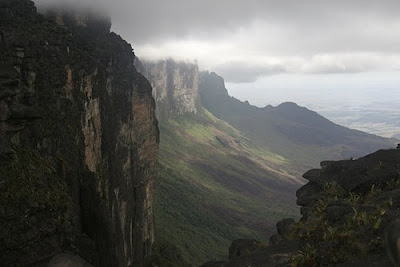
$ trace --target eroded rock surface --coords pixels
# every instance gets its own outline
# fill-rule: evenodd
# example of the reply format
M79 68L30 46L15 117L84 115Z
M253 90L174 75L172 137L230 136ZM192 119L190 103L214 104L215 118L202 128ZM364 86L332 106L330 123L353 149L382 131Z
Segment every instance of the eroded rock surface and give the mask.
M198 96L199 83L200 73L197 65L183 62L176 62L171 59L157 62L137 61L136 63L139 72L140 72L151 81L153 89L153 95L157 103L157 115L159 119L168 118L172 118L187 112L197 114L200 107Z
M254 240L245 242L241 241L234 241L231 246L229 262L220 262L208 263L203 266L394 266L386 252L387 249L394 261L398 262L398 241L400 237L400 200L400 149L388 149L375 152L362 158L338 161L327 161L321 162L321 168L308 171L304 176L309 182L297 191L298 203L301 207L302 217L298 223L291 219L285 219L277 223L277 233L271 237L270 244L263 244Z
M153 184L159 136L151 85L134 67L134 56L131 46L115 33L110 33L110 20L81 16L72 18L70 13L44 16L38 14L32 1L25 0L5 0L0 3L0 166L0 263L7 265L28 265L40 261L66 249L82 256L87 261L97 266L129 266L133 264L141 264L150 253L154 237L152 202Z

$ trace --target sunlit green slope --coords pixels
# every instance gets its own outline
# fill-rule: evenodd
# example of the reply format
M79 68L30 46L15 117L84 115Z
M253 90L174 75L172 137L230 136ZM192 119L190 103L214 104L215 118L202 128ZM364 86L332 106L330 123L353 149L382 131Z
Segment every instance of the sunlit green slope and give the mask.
M243 134L226 123L216 118L204 109L199 115L188 114L182 115L173 120L159 122L161 135L159 161L159 173L156 187L155 204L157 245L156 250L171 261L176 263L182 261L195 265L208 260L226 258L227 250L232 240L240 238L248 238L267 239L274 227L275 222L282 218L299 216L295 203L295 191L301 183L285 170L289 169L290 162L278 155L269 152L247 139Z

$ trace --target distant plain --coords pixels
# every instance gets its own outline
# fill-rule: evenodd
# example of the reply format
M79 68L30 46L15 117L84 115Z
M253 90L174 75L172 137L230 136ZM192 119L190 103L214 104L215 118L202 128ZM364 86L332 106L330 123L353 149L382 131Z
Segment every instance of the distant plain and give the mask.
M336 123L350 128L355 129L389 138L395 138L400 139L400 90L395 88L385 89L367 89L361 90L345 88L337 89L320 90L312 87L308 89L299 89L295 88L283 89L272 89L248 88L245 96L242 91L237 90L244 85L238 86L228 83L227 88L231 95L242 100L247 100L252 104L261 107L268 105L276 106L283 102L291 101L308 108Z

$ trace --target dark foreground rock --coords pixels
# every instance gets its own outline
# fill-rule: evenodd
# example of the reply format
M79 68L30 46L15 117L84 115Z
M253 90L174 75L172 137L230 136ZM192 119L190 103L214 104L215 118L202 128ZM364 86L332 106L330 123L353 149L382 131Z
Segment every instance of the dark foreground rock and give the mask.
M277 223L277 233L271 237L269 246L255 241L234 241L230 249L229 262L220 263L214 266L339 266L343 267L352 266L393 266L400 263L399 243L400 233L400 149L381 150L357 160L327 161L321 163L321 168L308 171L304 176L310 182L297 191L298 203L301 207L302 217L298 223L291 219L286 219Z
M29 266L66 250L79 255L96 266L129 266L135 264L141 265L150 253L154 237L153 225L152 196L158 141L158 131L151 85L134 67L134 56L131 46L115 33L110 33L110 21L97 16L81 14L77 16L57 11L45 17L37 13L33 2L26 0L1 0L0 5L0 260L2 266Z

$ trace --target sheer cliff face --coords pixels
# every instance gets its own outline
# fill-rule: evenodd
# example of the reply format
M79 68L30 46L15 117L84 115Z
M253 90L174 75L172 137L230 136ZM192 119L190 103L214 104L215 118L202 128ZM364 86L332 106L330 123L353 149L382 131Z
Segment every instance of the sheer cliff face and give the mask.
M197 114L199 110L198 90L199 82L199 70L197 65L188 63L176 62L172 60L164 60L156 63L148 62L136 62L139 67L139 71L148 78L153 88L153 95L157 103L157 115L159 118L172 117L188 112Z
M99 266L128 266L136 263L140 265L150 252L154 237L152 203L153 182L159 137L151 85L133 66L134 56L131 46L115 34L109 32L110 23L102 20L58 14L49 20L37 14L33 3L27 0L4 0L0 4L0 163L0 261L5 265L19 264L31 264L65 249L78 253L87 260Z

